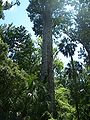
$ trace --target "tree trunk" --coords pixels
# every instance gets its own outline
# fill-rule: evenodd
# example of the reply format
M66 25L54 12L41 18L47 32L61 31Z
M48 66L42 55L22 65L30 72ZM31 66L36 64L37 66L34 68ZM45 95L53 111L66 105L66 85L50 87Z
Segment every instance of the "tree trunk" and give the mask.
M76 78L77 80L77 75L74 67L74 63L72 55L71 56L71 60L72 68L72 72L74 85L75 86L74 89L74 93L75 93L74 97L76 110L77 116L77 120L80 120L79 115L80 117L79 112L79 106L78 106L79 104L78 99L79 99L78 94L77 82Z
M54 101L54 84L53 69L53 51L52 42L53 44L52 37L52 14L51 9L48 2L47 3L45 7L44 11L42 15L43 21L43 36L42 51L42 60L41 75L41 80L45 83L47 83L48 99L49 103L50 101L50 106L48 107L50 107L49 111L53 116L54 110L54 104L55 106Z

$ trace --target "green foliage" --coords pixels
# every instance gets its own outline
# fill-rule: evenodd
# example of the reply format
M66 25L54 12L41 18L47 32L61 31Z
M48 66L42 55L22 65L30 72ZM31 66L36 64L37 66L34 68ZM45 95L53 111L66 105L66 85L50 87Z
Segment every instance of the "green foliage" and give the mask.
M9 58L10 58L19 65L20 69L22 69L23 68L27 73L32 74L37 74L37 71L39 75L39 70L40 58L39 51L38 53L39 48L35 48L35 46L32 40L31 41L31 37L27 30L26 31L25 27L21 26L20 27L16 27L11 24L10 25L6 26L8 25L1 26L1 31L0 29L1 37L4 41L5 42L8 44L9 48L9 55L8 53Z
M61 80L62 79L64 66L63 62L58 59L54 60L54 73L56 78L54 79Z
M25 105L24 102L25 104L25 100L27 97L27 93L28 93L27 89L28 87L29 75L24 71L19 69L19 66L11 61L8 57L7 59L7 44L2 41L1 40L0 38L0 48L3 48L0 51L1 52L0 57L0 118L5 120L10 119L15 119L11 117L16 117L17 119L17 113L20 113L21 114L23 110Z
M79 92L80 90L80 99L79 108L81 112L80 113L80 118L81 120L85 120L89 118L90 117L89 112L90 103L89 105L90 101L89 97L90 95L90 89L89 91L90 87L90 68L89 67L85 67L85 69L83 69L81 76L80 74L81 84L79 84L80 88Z
M90 38L89 40L90 36L90 13L89 15L90 11L90 1L87 1L82 3L79 11L77 15L77 19L76 20L78 29L77 27L77 31L76 35L78 33L77 37L78 41L82 44L86 51L87 51L88 55L86 55L84 50L83 49L84 53L85 54L81 54L85 56L86 60L86 62L90 64L90 53L89 55L90 51L89 49L90 45L89 42L90 44Z
M7 55L7 52L8 48L7 44L3 43L3 42L0 37L0 61L2 62L3 59L4 61Z
M79 117L81 120L88 119L89 115L88 117L89 113L88 115L88 105L89 101L88 96L89 98L88 94L89 96L89 91L87 86L89 85L88 80L89 76L87 75L88 73L88 71L86 67L82 66L83 65L78 62L74 61L74 70L75 76L73 79L73 74L71 64L68 64L68 67L66 68L65 69L67 76L68 74L68 78L67 82L66 87L68 87L70 91L71 100L70 101L71 104L74 105L76 104L76 100L77 98L77 102L79 111ZM85 100L84 101L84 102L81 101Z
M70 105L69 101L70 97L70 93L69 89L67 89L60 85L60 87L59 85L56 89L56 93L55 91L56 95L56 99L57 105L56 103L57 106L58 120L60 119L65 120L65 119L70 120L75 119L75 114L74 116L75 112L75 108L74 107Z
M3 11L2 2L3 4L2 0L0 0L0 19L3 18Z
M64 68L63 62L58 59L57 58L54 62L55 66L55 68L58 70L56 71L61 70Z
M64 38L59 45L59 50L65 55L63 56L69 57L74 55L75 50L77 46L77 45L68 38Z
M22 26L18 27L13 26L13 24L8 24L10 25L6 25L2 26L1 24L0 29L0 35L4 42L8 44L9 46L10 57L13 58L15 53L15 52L20 50L20 47L24 45L26 41L31 40L30 35L25 28L25 27ZM32 44L32 41L31 42Z
M28 6L27 10L31 20L34 24L34 30L36 34L41 36L43 28L42 15L44 11L47 7L45 3L48 2L48 4L52 9L53 30L53 34L57 36L62 31L69 36L64 38L63 39L59 46L60 51L66 56L71 56L71 61L64 70L63 64L60 60L55 58L54 64L55 78L55 90L56 112L56 116L53 116L58 120L77 120L77 113L76 115L77 110L76 101L78 105L79 115L79 120L88 120L90 117L89 113L90 103L90 68L88 64L84 65L76 61L72 60L75 50L77 46L75 40L81 42L87 51L89 57L89 35L89 31L90 23L89 18L90 4L89 0L79 0L81 6L76 5L77 1L73 0L73 2L68 0L68 4L61 0L53 0L49 1L43 0L30 0L29 8ZM11 24L7 26L1 26L0 29L0 119L3 120L17 120L15 119L22 120L55 120L49 112L51 102L49 96L47 88L49 83L43 83L40 79L41 50L41 46L42 40L40 37L36 46L32 40L30 35L23 26L16 27ZM75 9L79 10L77 15L75 18L77 25L75 29L71 28L73 20L69 21L72 16L64 9L67 4L75 5ZM2 16L3 10L2 1L0 1L0 19ZM15 2L19 5L18 1ZM5 6L8 7L9 3ZM62 5L62 9L58 9L61 7ZM50 87L49 85L49 89L51 89Z

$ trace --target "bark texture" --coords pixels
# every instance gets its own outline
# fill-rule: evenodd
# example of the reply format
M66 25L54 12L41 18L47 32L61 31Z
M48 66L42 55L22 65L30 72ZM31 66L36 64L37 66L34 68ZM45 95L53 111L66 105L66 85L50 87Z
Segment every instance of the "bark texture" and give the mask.
M54 99L55 101L54 96L54 84L53 69L53 50L52 43L53 45L52 36L52 13L51 8L49 3L47 2L45 6L45 10L44 10L42 15L43 21L43 36L42 51L42 60L41 75L41 80L45 82L43 83L47 83L48 99L49 102L50 100L50 105L49 112L53 115L54 113L54 109L55 111L54 106L55 106L54 101L55 103Z

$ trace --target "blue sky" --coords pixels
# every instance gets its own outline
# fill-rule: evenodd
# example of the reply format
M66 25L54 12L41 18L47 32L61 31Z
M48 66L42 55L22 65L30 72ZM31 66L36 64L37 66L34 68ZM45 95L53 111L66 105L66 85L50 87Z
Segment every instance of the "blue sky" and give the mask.
M12 23L16 26L20 26L21 25L25 26L28 31L33 35L34 34L32 30L32 23L31 23L27 13L26 8L27 8L29 4L29 0L19 0L21 4L19 5L21 6L15 6L10 9L6 11L4 11L5 16L5 20L0 19L0 26L2 24L6 24L4 23L8 24ZM16 1L14 0L10 0L14 2Z

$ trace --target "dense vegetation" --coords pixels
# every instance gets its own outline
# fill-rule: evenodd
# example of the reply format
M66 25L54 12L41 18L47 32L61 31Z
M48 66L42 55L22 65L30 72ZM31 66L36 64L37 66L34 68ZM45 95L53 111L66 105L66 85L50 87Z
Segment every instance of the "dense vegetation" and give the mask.
M30 34L23 25L17 27L12 24L6 25L0 25L0 120L89 120L90 116L89 109L90 111L90 1L88 0L44 0L29 0L29 4L27 7L28 17L34 23L33 29L37 37L36 41L32 40ZM14 5L20 5L20 1L16 0L16 2L11 4L7 2L3 4L2 0L0 2L0 19L4 19L4 15L3 11L9 9ZM73 57L77 48L78 44L83 44L78 54L79 59L84 59L83 63L76 61ZM70 60L66 67L64 64L59 58L57 53L62 52L65 57L70 58ZM71 10L67 8L70 6Z

